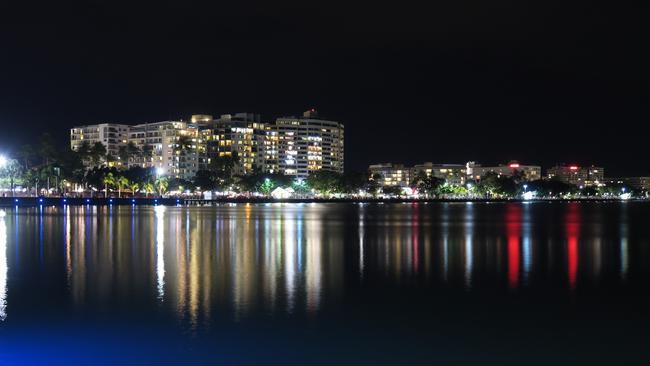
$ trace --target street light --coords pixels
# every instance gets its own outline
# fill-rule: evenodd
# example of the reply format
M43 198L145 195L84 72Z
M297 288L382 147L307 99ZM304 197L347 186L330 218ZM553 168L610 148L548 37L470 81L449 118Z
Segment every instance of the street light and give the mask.
M8 161L7 157L3 155L0 155L0 168L4 168L7 165Z
M164 175L165 171L165 169L161 167L157 167L155 170L157 176L161 176Z

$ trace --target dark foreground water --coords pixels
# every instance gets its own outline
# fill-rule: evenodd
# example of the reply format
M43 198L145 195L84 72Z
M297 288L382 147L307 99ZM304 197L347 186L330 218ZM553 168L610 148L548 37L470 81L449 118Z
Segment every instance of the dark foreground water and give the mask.
M110 364L114 365L257 364L263 365L360 364L410 365L427 364L606 364L647 363L650 355L650 203L372 204L245 204L198 208L170 207L53 207L8 209L5 217L0 217L0 365L35 364Z

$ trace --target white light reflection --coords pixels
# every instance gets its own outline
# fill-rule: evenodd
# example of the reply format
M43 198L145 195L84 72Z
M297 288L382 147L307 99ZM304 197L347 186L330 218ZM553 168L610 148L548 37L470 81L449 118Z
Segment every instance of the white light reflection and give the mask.
M364 208L363 203L359 208L361 212L359 216L359 275L361 280L363 280L364 266L364 214L363 212Z
M528 284L530 278L530 274L532 270L533 257L532 250L532 240L531 225L530 210L530 206L531 205L527 204L523 206L523 241L522 246L523 268L523 280L524 284Z
M156 220L156 250L157 260L156 264L157 284L158 299L162 301L164 300L164 278L165 274L164 251L164 222L165 206L157 206L154 208Z
M473 207L470 201L465 206L465 273L465 285L466 289L470 289L472 286L473 256L473 224L474 220Z
M5 215L0 215L0 321L4 321L7 316L6 310L7 304L7 276L8 272L7 259L7 247L6 228Z
M295 217L288 215L289 216L284 218L285 228L285 245L284 260L287 301L287 312L292 313L294 305L296 281L296 240Z

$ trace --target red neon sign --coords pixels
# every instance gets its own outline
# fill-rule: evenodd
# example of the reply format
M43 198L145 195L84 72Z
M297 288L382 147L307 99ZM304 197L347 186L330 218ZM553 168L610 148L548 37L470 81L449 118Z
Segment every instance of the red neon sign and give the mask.
M578 170L578 166L570 166L569 169L572 170Z
M512 163L508 166L511 168L519 168L520 166L520 164L516 163Z

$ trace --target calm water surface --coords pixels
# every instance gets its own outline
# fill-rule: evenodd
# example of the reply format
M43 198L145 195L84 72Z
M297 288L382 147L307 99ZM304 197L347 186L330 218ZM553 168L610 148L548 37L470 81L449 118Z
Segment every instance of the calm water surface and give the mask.
M390 364L615 364L648 362L650 311L650 203L371 204L243 204L212 207L54 207L9 209L0 220L0 365L31 364Z

